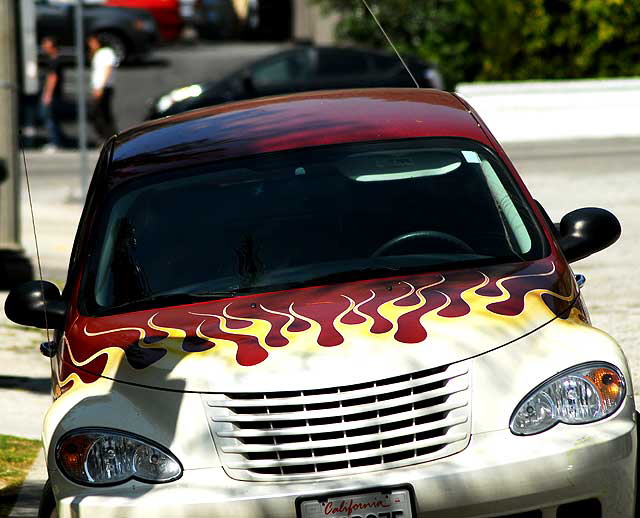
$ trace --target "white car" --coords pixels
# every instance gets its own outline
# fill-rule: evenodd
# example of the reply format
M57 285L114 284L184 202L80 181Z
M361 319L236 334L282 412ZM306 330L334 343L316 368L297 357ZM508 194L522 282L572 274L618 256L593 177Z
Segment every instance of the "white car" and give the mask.
M4 309L13 322L56 329L55 340L42 348L52 359L54 401L44 421L43 435L49 479L39 516L68 518L163 517L411 518L424 517L629 518L635 514L637 430L631 377L624 354L613 338L592 326L569 263L607 247L621 235L618 220L607 211L593 208L572 211L555 227L531 197L505 153L473 109L453 94L433 90L370 89L309 93L229 104L150 122L112 138L104 145L78 231L64 293L48 282L34 281L12 291Z

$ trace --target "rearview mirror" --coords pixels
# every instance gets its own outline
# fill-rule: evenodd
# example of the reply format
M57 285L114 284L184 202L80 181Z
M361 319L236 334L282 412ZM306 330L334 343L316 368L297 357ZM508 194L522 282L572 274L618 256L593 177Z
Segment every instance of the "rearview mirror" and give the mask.
M609 211L599 208L581 208L573 211L565 215L560 222L559 231L560 235L559 244L569 262L580 260L613 244L621 236L621 227L617 218Z
M40 328L63 329L66 313L66 307L59 290L52 282L35 280L23 284L11 290L5 302L5 314L12 321L18 324Z

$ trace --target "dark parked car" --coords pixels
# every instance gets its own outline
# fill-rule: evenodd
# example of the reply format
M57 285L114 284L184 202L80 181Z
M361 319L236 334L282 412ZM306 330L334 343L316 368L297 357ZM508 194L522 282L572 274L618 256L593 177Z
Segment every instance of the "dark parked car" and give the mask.
M226 102L278 94L317 90L366 87L410 87L414 85L409 75L395 55L371 50L326 46L321 47L301 45L290 48L256 61L217 81L195 84L173 90L154 100L147 117L151 119ZM443 89L443 79L435 66L415 59L409 59L407 63L421 87Z
M196 28L199 37L207 39L222 39L231 38L240 34L242 25L239 19L238 14L231 0L195 0L193 3L191 16L186 20Z
M153 45L158 40L158 31L156 23L150 13L141 9L124 8L90 4L84 4L83 10L84 31L86 35L92 34L97 36L104 43L112 48L121 62L142 56L150 51ZM75 7L72 3L50 0L36 0L37 28L37 36L39 41L45 36L56 36L63 56L73 56L75 52L75 38L74 27Z

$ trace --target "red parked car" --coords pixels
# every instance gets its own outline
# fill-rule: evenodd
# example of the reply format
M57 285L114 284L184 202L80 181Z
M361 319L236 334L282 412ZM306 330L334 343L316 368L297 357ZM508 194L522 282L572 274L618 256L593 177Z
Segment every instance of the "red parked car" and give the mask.
M614 214L592 207L568 212L556 227L527 190L505 152L470 105L456 95L432 89L365 89L306 93L226 104L152 121L109 138L99 157L76 238L63 294L50 281L32 281L14 289L5 301L6 316L18 324L55 329L54 340L40 347L51 360L53 402L45 417L42 436L48 476L38 518L431 518L435 517L570 518L633 518L636 497L638 418L628 363L616 340L592 326L580 289L585 276L574 276L571 264L614 243L622 231Z
M178 38L180 35L184 24L179 12L179 0L105 0L105 5L111 6L124 7L139 8L148 10L153 16L158 26L162 41L172 41Z

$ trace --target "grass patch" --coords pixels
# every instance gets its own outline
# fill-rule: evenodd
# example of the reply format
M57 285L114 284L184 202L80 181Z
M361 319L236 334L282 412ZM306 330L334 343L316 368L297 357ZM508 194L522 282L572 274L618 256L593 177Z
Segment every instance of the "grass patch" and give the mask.
M40 441L27 439L5 435L0 435L0 518L7 518L17 498L21 486L31 466L41 447Z

